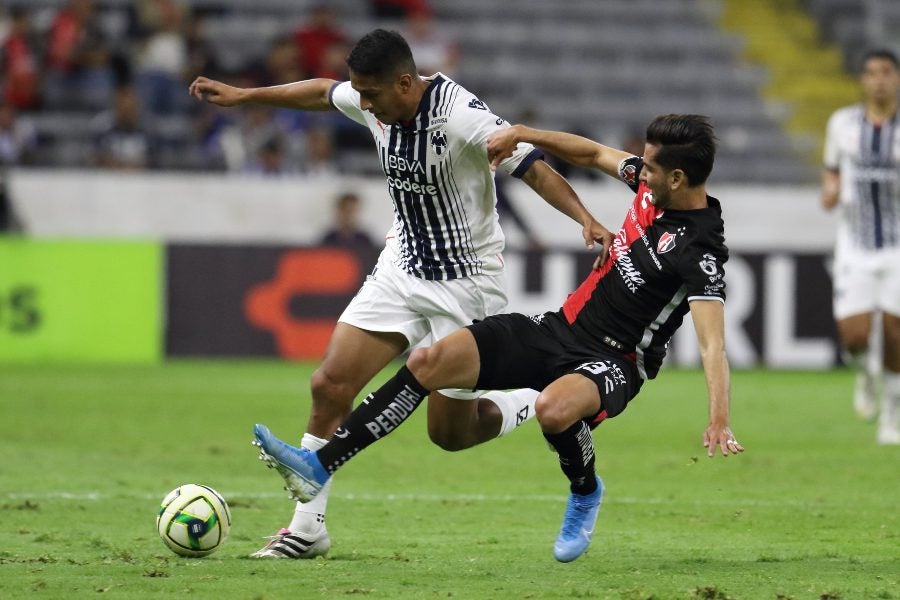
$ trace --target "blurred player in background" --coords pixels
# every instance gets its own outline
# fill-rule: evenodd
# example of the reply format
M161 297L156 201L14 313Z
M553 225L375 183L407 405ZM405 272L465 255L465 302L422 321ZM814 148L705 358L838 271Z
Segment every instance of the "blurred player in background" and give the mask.
M327 79L313 79L272 87L240 89L199 76L190 86L191 95L222 106L253 103L305 110L337 110L371 130L395 210L394 222L375 270L338 320L323 361L311 380L313 406L301 446L314 451L323 446L351 411L355 397L377 373L409 347L427 345L474 321L502 311L508 303L502 279L504 237L498 225L493 172L487 158L486 141L491 133L510 126L476 97L441 73L420 78L408 44L398 33L378 29L362 37L347 57L351 80L343 83ZM495 391L484 397L470 387L466 390L446 390L431 394L428 409L428 427L431 440L444 449L457 451L508 433L532 416L536 390ZM542 161L540 151L524 143L498 167L522 179L546 201L582 225L582 235L589 248L599 241L605 254L613 235L590 215L564 178ZM254 556L304 558L326 553L331 544L324 524L328 487L312 503L298 504L292 522Z
M858 370L854 396L854 409L865 419L879 418L877 441L883 444L900 444L899 408L900 398L900 132L897 120L900 67L897 56L888 50L873 50L864 55L860 79L863 96L862 103L840 109L831 116L827 128L824 161L822 203L826 209L838 208L840 217L834 260L834 312L841 341ZM883 337L883 361L873 360L869 355L872 326L880 315ZM879 383L883 384L880 416L878 404Z
M291 490L300 497L313 496L348 459L398 426L431 390L452 386L489 389L527 387L542 390L536 404L537 417L545 437L559 455L560 467L570 482L570 498L553 553L561 563L577 559L589 546L603 493L603 483L596 474L591 428L623 411L645 381L657 376L671 337L690 311L698 339L709 397L709 420L702 439L711 458L719 447L724 456L744 451L730 430L730 379L724 336L724 264L728 258L720 202L706 194L705 183L715 160L715 136L707 118L696 115L665 115L649 124L642 159L573 134L536 130L518 125L494 133L488 140L488 155L496 166L514 154L521 143L535 144L578 166L593 167L624 181L637 193L607 261L600 262L558 311L530 316L515 313L493 316L453 333L429 348L415 349L397 375L358 406L326 445L314 453L283 444L264 425L255 426L256 442L264 459L279 470Z

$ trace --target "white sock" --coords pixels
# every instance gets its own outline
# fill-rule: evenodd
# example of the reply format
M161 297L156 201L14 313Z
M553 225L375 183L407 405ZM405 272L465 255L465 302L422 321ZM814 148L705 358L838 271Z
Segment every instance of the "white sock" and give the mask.
M856 369L856 381L857 393L865 393L874 398L877 393L878 384L881 374L881 369L877 364L880 357L868 349L854 352L846 352L845 357L845 361Z
M882 407L880 413L880 423L883 427L897 429L900 425L900 414L897 413L900 408L900 372L894 372L885 370L883 378L884 390L882 401Z
M333 478L330 478L315 497L308 503L297 502L292 520L288 528L293 532L315 533L324 525L326 508ZM301 443L301 447L311 450L317 450L326 444L327 440L312 435L308 433L304 433Z
M498 438L509 433L535 416L534 405L540 392L527 388L517 390L505 391L492 391L485 393L482 397L490 400L496 404L502 413L502 422Z

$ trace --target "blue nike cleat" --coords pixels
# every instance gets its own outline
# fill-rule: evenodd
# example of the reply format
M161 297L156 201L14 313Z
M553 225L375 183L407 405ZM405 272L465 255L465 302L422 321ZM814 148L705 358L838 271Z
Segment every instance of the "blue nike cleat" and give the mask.
M562 526L555 543L553 552L556 559L561 562L569 562L573 561L583 554L590 544L604 491L603 483L599 476L596 476L598 488L590 495L570 494Z
M280 440L265 425L257 424L253 427L255 439L252 443L260 449L259 459L267 463L268 468L275 468L287 484L285 489L289 491L293 499L303 502L307 502L317 495L330 476L317 458L316 453L303 448L294 447Z

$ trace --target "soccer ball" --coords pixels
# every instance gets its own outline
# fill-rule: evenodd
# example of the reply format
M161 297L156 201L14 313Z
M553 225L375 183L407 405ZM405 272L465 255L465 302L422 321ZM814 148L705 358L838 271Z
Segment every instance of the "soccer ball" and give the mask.
M230 511L223 497L217 492L208 486L193 484L185 484L168 493L162 501L157 518L157 529L161 538L168 548L177 554L190 557L203 557L215 551L227 538L231 523Z

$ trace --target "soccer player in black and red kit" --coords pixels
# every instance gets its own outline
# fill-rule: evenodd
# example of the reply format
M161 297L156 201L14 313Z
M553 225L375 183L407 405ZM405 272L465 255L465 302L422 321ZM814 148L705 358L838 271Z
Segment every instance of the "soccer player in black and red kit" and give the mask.
M724 342L724 265L728 257L719 201L707 195L705 185L715 156L715 136L707 118L696 115L667 115L656 118L648 127L643 158L571 134L537 130L517 125L493 134L488 141L488 156L495 164L512 153L519 142L531 143L580 166L595 167L626 182L636 194L607 260L598 260L593 271L558 311L531 316L513 313L493 316L449 335L431 347L414 350L396 376L362 402L324 447L313 453L284 444L260 424L254 430L262 458L279 471L291 491L302 499L314 495L336 469L365 447L395 429L432 390L447 387L501 389L528 387L541 391L535 408L544 437L557 451L562 470L570 482L570 498L561 530L554 546L554 556L564 563L578 558L589 546L603 493L603 485L594 468L593 426L622 412L646 380L656 377L672 335L689 311L697 333L709 398L709 421L702 438L710 457L719 447L724 456L743 451L729 427L729 371Z

